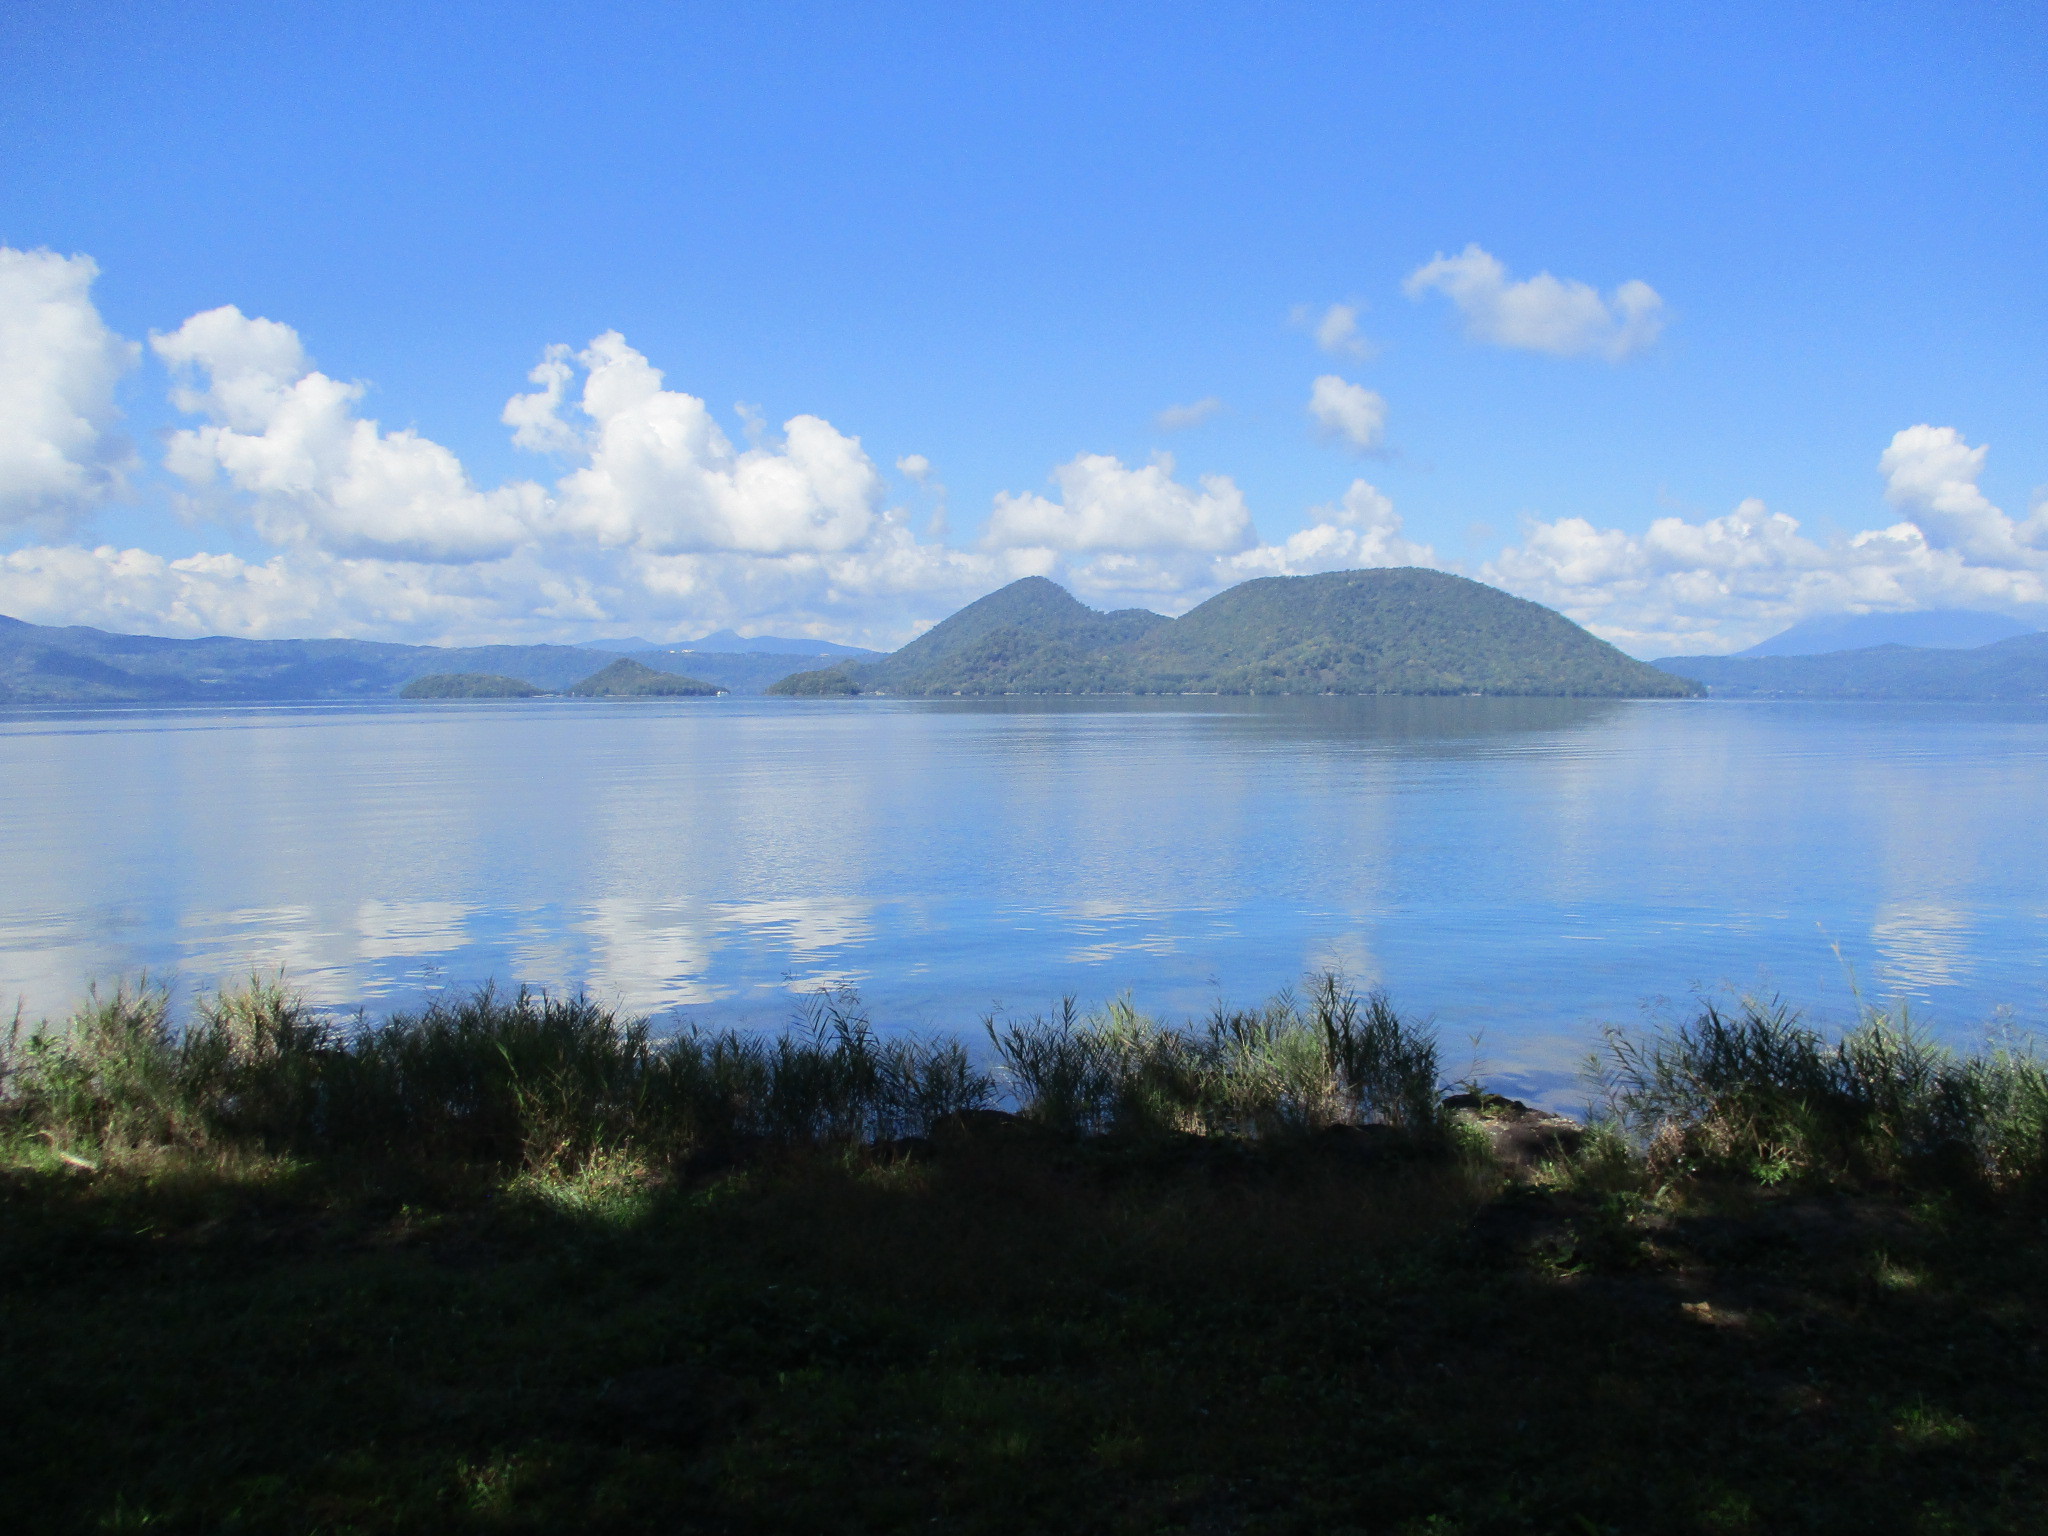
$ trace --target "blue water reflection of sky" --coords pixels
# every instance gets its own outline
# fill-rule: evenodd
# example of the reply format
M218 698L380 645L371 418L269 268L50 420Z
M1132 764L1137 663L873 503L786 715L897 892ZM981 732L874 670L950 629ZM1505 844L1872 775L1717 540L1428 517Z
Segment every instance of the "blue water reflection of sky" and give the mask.
M1828 1021L1852 1014L1851 973L1873 1000L1903 994L1934 1027L1967 1038L2001 1016L2028 1027L2048 1012L2048 709L2029 706L1626 704L1547 700L1248 700L784 703L712 701L44 713L0 718L0 990L33 1016L62 1011L87 983L148 970L193 989L242 970L282 966L323 1002L388 1008L489 978L593 992L710 1022L781 1023L797 990L856 985L884 1027L975 1029L982 1014L1120 994L1172 1016L1257 997L1330 965L1439 1020L1448 1064L1556 1095L1603 1020L1628 1024L1681 1012L1697 991L1776 991Z

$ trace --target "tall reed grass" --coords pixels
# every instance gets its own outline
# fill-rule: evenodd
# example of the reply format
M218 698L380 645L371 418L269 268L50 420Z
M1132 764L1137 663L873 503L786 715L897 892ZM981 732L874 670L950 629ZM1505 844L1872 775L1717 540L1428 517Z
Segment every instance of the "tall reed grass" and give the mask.
M1312 980L1305 999L1284 991L1259 1009L1233 1010L1219 1006L1199 1029L1171 1027L1137 1011L1126 998L1084 1018L1069 997L1052 1016L987 1028L1004 1077L1027 1116L1069 1134L1174 1132L1262 1139L1317 1131L1339 1124L1382 1124L1427 1142L1444 1129L1435 1036L1428 1028L1402 1019L1380 991L1361 997L1334 974Z
M1252 1011L1218 1010L1202 1028L1169 1028L1121 1001L1083 1018L1070 999L1054 1017L988 1027L995 1070L984 1070L957 1037L883 1038L850 991L807 997L791 1027L778 1035L692 1029L657 1038L647 1023L589 999L490 988L374 1022L322 1015L276 978L255 977L200 1000L184 1028L174 1025L168 990L145 982L91 995L68 1022L12 1037L0 1062L0 1112L15 1128L70 1148L253 1146L276 1152L454 1160L568 1172L623 1148L656 1159L759 1146L899 1144L1008 1099L1022 1117L1067 1135L1190 1133L1268 1139L1344 1123L1383 1122L1423 1142L1441 1130L1434 1038L1399 1018L1379 993L1361 998L1331 976Z
M188 1025L173 1026L168 990L145 981L104 996L95 991L62 1026L13 1032L0 1059L0 1114L18 1130L81 1149L255 1145L272 1151L454 1160L569 1171L618 1148L664 1157L743 1143L876 1142L928 1134L941 1119L990 1104L995 1087L955 1039L882 1039L851 993L807 998L795 1027L777 1037L691 1029L657 1040L647 1023L592 1000L492 988L371 1023L322 1016L276 979L256 978L200 1000Z
M1908 1010L1867 1009L1860 1024L1832 1039L1779 1002L1745 1001L1727 1009L1709 1002L1689 1024L1644 1037L1609 1031L1596 1071L1608 1115L1656 1167L1778 1182L1792 1178L1885 1182L1908 1180L1983 1181L1997 1188L2039 1183L2048 1172L2048 1064L2032 1051L2013 1044L1965 1055L1942 1045L1913 1023Z
M1201 1023L1165 1024L1122 999L1084 1015L1070 997L1050 1016L986 1023L986 1067L954 1036L883 1037L851 991L812 995L781 1034L690 1028L666 1035L593 999L486 988L377 1021L320 1013L277 978L259 977L201 998L181 1025L166 988L144 981L90 994L67 1022L10 1033L0 1054L0 1125L76 1155L139 1148L251 1148L286 1154L432 1160L568 1174L624 1153L650 1163L785 1147L901 1145L999 1106L1060 1137L1218 1137L1265 1144L1348 1126L1374 1126L1410 1149L1447 1151L1462 1143L1458 1118L1446 1108L1434 1031L1397 1013L1386 997L1325 974L1254 1009L1218 1008ZM1706 1005L1692 1022L1653 1035L1608 1034L1597 1072L1609 1133L1594 1140L1660 1174L1697 1173L1759 1181L1964 1181L1993 1188L2048 1187L2048 1063L2017 1046L1964 1055L1938 1044L1905 1015L1871 1011L1855 1029L1831 1038L1776 1002Z

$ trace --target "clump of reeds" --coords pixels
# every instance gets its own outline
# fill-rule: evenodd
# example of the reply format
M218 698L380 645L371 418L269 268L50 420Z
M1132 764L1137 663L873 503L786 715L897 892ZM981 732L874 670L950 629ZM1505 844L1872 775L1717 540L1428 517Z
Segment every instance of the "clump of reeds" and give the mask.
M1967 1056L1943 1046L1913 1024L1907 1011L1868 1010L1859 1025L1831 1039L1779 1002L1746 1000L1730 1011L1709 1002L1694 1022L1644 1038L1609 1031L1599 1076L1609 1113L1656 1167L1779 1182L1793 1178L1863 1181L1980 1179L2002 1187L2039 1180L2048 1168L2048 1067L2031 1052L2009 1048Z
M1005 1078L1025 1115L1069 1134L1172 1132L1267 1139L1340 1125L1375 1124L1393 1127L1421 1141L1435 1137L1444 1127L1435 1038L1429 1028L1402 1019L1379 991L1361 997L1333 973L1312 981L1306 1000L1286 991L1256 1010L1218 1007L1202 1027L1172 1027L1141 1013L1125 998L1084 1017L1070 996L1056 1014L986 1028Z
M0 1072L10 1118L33 1125L55 1140L106 1147L201 1146L219 1140L290 1141L310 1108L321 1059L329 1050L329 1024L277 979L251 978L247 985L200 999L192 1025L181 1030L172 1023L169 989L145 978L104 995L95 987L63 1029L40 1027L22 1040L18 1024L10 1036Z
M392 1016L343 1039L324 1065L322 1101L306 1137L311 1149L484 1162L523 1162L533 1166L577 1166L599 1150L621 1145L638 1129L650 1046L648 1025L582 996L559 998L522 989L508 995L487 986L472 994Z
M587 998L483 989L351 1029L313 1009L278 979L256 978L201 1000L186 1028L173 1025L168 989L144 983L89 998L64 1026L13 1034L0 1065L0 1114L62 1148L257 1146L272 1151L520 1165L533 1172L571 1172L626 1151L659 1159L743 1143L873 1143L929 1134L940 1119L990 1104L995 1088L956 1039L881 1039L851 992L807 998L795 1028L777 1037L694 1029L655 1039L649 1024Z
M927 1136L946 1117L988 1106L995 1094L992 1080L973 1066L962 1043L949 1037L881 1039L854 993L838 989L804 999L795 1027L773 1038L730 1031L691 1030L666 1041L652 1059L648 1117L681 1142L704 1147L763 1142L786 1144L873 1143Z
M94 986L63 1032L40 1028L21 1041L17 1030L9 1042L6 1082L13 1115L61 1139L95 1145L127 1145L186 1141L202 1131L191 1111L179 1040L171 1024L168 991L144 978L132 987L125 984L106 997Z

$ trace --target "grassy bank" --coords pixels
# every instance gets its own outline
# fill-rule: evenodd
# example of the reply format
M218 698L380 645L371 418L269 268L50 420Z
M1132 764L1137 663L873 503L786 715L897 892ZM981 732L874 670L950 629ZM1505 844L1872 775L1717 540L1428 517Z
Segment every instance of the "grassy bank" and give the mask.
M1004 1027L974 1054L959 1042L882 1040L848 997L823 998L782 1038L695 1033L666 1039L589 1002L493 993L347 1030L263 982L204 1001L182 1028L148 989L93 998L66 1027L16 1038L6 1060L0 1335L16 1424L0 1441L0 1504L47 1530L1319 1531L2013 1531L2042 1529L2045 1074L2024 1054L1950 1055L1882 1017L1837 1040L1770 1009L1712 1010L1674 1034L1607 1042L1600 1122L1583 1133L1479 1095L1444 1103L1429 1032L1329 979L1261 1008L1172 1029L1125 1006Z

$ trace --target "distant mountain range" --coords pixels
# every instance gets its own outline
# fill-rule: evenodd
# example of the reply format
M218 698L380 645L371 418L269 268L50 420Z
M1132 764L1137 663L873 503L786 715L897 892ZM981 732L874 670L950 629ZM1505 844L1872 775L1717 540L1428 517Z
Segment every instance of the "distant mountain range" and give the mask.
M553 692L567 690L616 657L616 653L564 645L440 647L348 640L250 640L227 637L183 639L118 634L82 626L42 626L0 616L0 704L170 703L203 701L252 702L394 698L410 681L429 676L485 674ZM798 654L700 653L654 651L634 657L640 665L736 693L756 693L794 669L830 662L849 647Z
M636 666L734 694L954 696L1094 694L1467 694L1598 697L1678 697L1701 691L1728 698L2048 700L2048 637L2002 615L1967 612L1851 616L1809 621L1735 656L1686 656L1639 663L1544 607L1440 571L1410 568L1255 580L1227 590L1175 621L1143 609L1096 612L1047 579L1027 578L975 602L891 655L823 642L720 632L688 645L634 650ZM416 679L489 676L490 683L437 684L447 688L565 693L622 656L600 645L437 647L348 640L175 639L36 625L0 616L0 704L235 702L392 698ZM670 692L635 671L635 693ZM1914 635L1919 644L1865 643L1872 636ZM1814 654L1807 647L1846 641L1849 646Z
M2030 632L1967 649L1920 647L1889 644L1817 655L1757 655L1673 657L1660 660L1656 666L1702 683L1713 697L1739 698L1918 700L2048 700L2048 634Z
M634 638L582 642L581 648L635 656L651 652L796 655L811 658L822 656L858 659L875 659L885 653L821 640L765 635L745 638L727 628L692 641L656 642Z
M2035 627L2000 613L1971 610L1932 610L1919 612L1828 615L1807 620L1733 655L1740 657L1816 655L1888 645L1944 649L1974 648L2035 631Z
M1701 691L1693 683L1626 656L1554 611L1464 578L1421 567L1255 579L1230 588L1174 621L1140 608L1098 613L1044 577L1024 578L970 605L900 650L875 663L848 662L787 677L768 690L780 695L1357 694L1685 697Z

